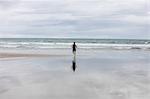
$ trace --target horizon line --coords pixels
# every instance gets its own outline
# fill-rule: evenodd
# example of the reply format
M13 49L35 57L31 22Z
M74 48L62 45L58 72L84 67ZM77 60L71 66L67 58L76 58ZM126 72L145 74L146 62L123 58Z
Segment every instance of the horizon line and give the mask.
M89 38L81 37L83 38L76 37L70 38L72 37L50 37L52 38L48 37L3 37L1 38L0 36L0 39L113 39L126 40L150 40L150 39L138 38Z

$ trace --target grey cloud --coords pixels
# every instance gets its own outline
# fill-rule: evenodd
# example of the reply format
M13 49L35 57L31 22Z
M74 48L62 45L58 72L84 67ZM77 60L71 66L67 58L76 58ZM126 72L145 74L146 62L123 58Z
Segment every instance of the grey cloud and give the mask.
M18 4L20 0L0 0L0 8L3 9L8 9L13 7Z
M7 33L8 36L10 32L12 36L12 34L13 34L17 36L25 36L25 34L27 34L33 36L38 37L42 35L46 37L51 35L56 37L58 36L81 37L79 36L83 37L86 35L90 35L92 38L95 35L99 37L122 37L122 38L126 37L133 38L135 35L135 38L143 37L147 37L142 35L146 35L150 34L150 33L147 29L147 13L145 5L146 2L139 0L102 0L104 1L98 0L0 0L0 8L12 8L8 11L4 10L6 11L1 10L0 13L0 37L6 35L3 33Z

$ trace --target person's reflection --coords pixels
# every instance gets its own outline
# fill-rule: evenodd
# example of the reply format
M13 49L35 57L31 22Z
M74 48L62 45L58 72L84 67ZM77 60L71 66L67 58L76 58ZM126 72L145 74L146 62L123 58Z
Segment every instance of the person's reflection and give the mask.
M72 62L72 70L75 72L77 66L76 65L76 57L75 54Z

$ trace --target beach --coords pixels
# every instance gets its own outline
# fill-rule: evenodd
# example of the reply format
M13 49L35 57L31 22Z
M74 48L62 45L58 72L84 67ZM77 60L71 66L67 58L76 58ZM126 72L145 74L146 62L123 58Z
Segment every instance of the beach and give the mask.
M0 99L150 99L150 0L0 0Z
M150 56L149 51L141 50L110 50L82 49L78 49L76 60L76 69L77 70L73 71L72 66L73 57L71 49L57 49L33 50L35 49L30 50L16 49L2 50L1 48L0 53L0 99L149 99L150 95L150 66L149 68L150 62Z

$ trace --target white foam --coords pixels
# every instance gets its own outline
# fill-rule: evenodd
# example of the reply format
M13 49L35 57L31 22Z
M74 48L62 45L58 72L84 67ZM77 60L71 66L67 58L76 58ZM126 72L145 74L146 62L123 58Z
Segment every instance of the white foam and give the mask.
M64 43L48 42L0 42L0 48L33 48L38 49L42 48L40 49L60 48L71 48L72 44L73 43ZM150 44L108 44L92 43L77 43L78 48L85 49L110 49L125 50L130 50L137 49L135 50L143 49L145 50L150 49Z

